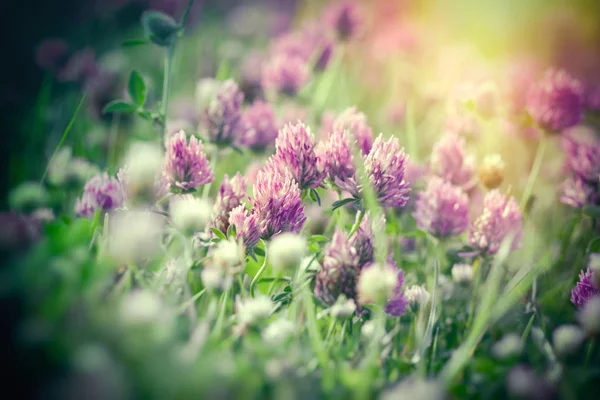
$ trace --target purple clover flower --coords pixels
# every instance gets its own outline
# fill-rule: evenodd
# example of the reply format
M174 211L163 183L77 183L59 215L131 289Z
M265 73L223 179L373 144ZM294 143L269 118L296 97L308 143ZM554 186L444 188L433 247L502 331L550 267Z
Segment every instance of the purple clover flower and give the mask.
M596 111L600 111L600 84L595 84L597 85L590 86L587 91L586 100L586 107L592 110Z
M305 25L298 31L285 34L276 39L271 48L271 52L272 56L279 55L284 55L290 57L298 57L304 61L307 65L314 65L314 70L324 70L330 62L333 51L334 44L332 39L325 30L324 27L316 23L310 23Z
M247 249L251 249L256 246L256 245L260 239L260 232L258 228L258 222L256 214L250 213L246 210L244 205L239 205L230 212L228 222L235 227L237 239L242 239L244 244Z
M586 182L598 183L598 176L600 173L600 140L593 129L582 126L578 126L573 128L566 130L562 136L562 146L563 150L566 154L566 167L567 171L572 173L580 179Z
M37 48L35 54L35 61L38 66L44 69L54 72L58 71L65 62L68 56L69 48L67 44L64 40L55 38L47 38L40 43Z
M469 233L469 241L472 246L477 249L491 255L497 252L505 239L512 236L511 249L515 249L521 246L522 228L522 215L518 205L512 197L508 198L497 190L492 190L485 195L482 213L471 225Z
M571 292L571 301L577 308L581 309L588 301L592 297L600 294L600 289L594 285L593 280L593 275L594 273L591 268L588 268L586 272L580 271L579 280L576 285Z
M432 177L429 181L425 190L419 193L415 208L413 215L417 222L417 226L435 236L442 237L459 235L467 229L469 222L469 200L467 195L458 187L454 186L438 177Z
M300 231L306 219L304 212L304 205L301 199L301 193L297 183L289 171L279 169L269 162L263 169L259 171L254 186L253 212L257 218L260 235L261 238L267 239L277 234L284 232L292 232L296 233Z
M581 83L562 70L548 70L544 75L541 81L531 87L527 95L527 110L536 123L545 129L555 131L560 131L575 125L582 119L584 103L584 95Z
M188 190L193 189L211 182L214 180L214 174L209 165L209 163L204 152L202 143L195 137L191 137L188 145L186 135L183 130L169 138L166 144L166 154L163 169L164 182L170 187L174 186L183 190Z
M75 213L79 216L91 218L98 209L104 212L109 211L122 206L124 202L125 194L122 184L115 178L109 177L107 173L103 173L92 177L85 185L82 197L76 200L75 205Z
M373 144L373 133L371 128L368 124L366 115L362 112L358 111L356 107L350 107L343 111L335 120L333 124L333 130L348 130L351 135L355 138L363 154L368 154Z
M326 174L330 182L341 190L346 191L357 197L359 196L354 158L347 132L342 130L334 130L329 136L326 142L320 142L317 147L317 151L320 167Z
M261 81L263 89L268 92L272 91L286 94L292 96L296 94L309 80L309 70L306 61L300 57L296 56L291 56L284 54L278 54L269 59L263 67Z
M351 244L346 234L338 227L334 233L331 242L326 245L324 251L324 256L321 269L317 272L314 292L316 297L325 304L330 306L334 304L337 299L341 294L345 295L347 299L357 300L356 287L360 270L358 265L359 259L356 249Z
M213 209L213 221L212 226L218 229L222 232L226 232L230 224L229 221L229 215L232 210L237 207L240 206L247 197L246 190L246 180L239 172L231 179L226 175L225 175L219 189Z
M577 177L570 177L562 184L562 193L560 199L561 203L574 208L582 208L589 204L595 203L596 197L596 192L594 187L585 182L581 179Z
M242 122L242 105L244 97L237 84L232 80L228 80L220 84L213 97L202 112L200 118L200 126L202 134L210 141L218 145L239 145L242 140L244 132L244 126Z
M361 11L357 2L353 0L342 0L329 6L325 11L325 21L338 36L342 40L349 40L357 35L362 24L362 20Z
M242 144L254 150L263 150L270 147L274 144L278 134L278 128L275 113L273 107L270 103L260 100L255 100L251 105L247 107L243 114L243 118L245 126L245 132Z
M406 308L408 304L408 301L404 293L403 287L405 279L405 274L403 270L397 268L395 261L387 264L396 271L397 269L397 281L396 285L394 289L394 294L392 298L388 300L387 304L385 306L384 311L389 315L393 317L398 317L404 315Z
M350 240L351 245L355 248L359 258L358 265L361 267L374 261L374 232L380 230L385 229L385 219L383 216L378 223L376 221L372 221L369 213L366 213L363 218L354 236ZM357 219L359 217L358 213L356 217Z
M475 170L475 157L466 154L466 142L464 138L454 133L445 133L433 147L431 158L431 172L456 186L460 186L467 191L474 183L473 177Z
M315 151L315 139L309 127L299 121L294 124L286 124L280 131L276 141L276 152L270 161L278 167L287 169L298 183L300 189L316 188L320 186L325 176L324 172L321 168L322 164L318 159L317 153Z
M387 207L403 207L407 203L409 198L410 188L404 177L408 157L396 138L392 137L386 141L380 133L375 141L365 161L365 170L382 206Z

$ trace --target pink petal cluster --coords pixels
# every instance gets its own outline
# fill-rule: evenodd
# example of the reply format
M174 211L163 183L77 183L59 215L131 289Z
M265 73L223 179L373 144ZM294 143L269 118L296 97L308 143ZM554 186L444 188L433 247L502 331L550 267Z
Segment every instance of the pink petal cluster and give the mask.
M93 177L85 184L83 193L81 198L77 199L75 203L75 213L80 216L88 217L92 217L98 209L104 212L109 211L122 206L125 198L125 192L121 183L115 177L109 177L107 172Z
M204 152L202 143L195 137L191 137L188 144L186 135L184 131L180 132L170 137L166 144L166 152L163 170L164 181L168 187L176 187L183 190L188 190L193 189L211 182L214 180L214 174L210 167L209 163Z
M434 175L438 176L454 185L467 189L473 185L473 177L475 170L475 158L466 152L466 142L464 138L454 133L445 133L433 147L430 163L431 171Z
M231 179L226 175L225 175L222 182L213 207L212 215L213 221L212 226L218 229L222 232L227 232L229 225L229 215L232 210L242 204L247 197L246 190L246 180L239 172Z

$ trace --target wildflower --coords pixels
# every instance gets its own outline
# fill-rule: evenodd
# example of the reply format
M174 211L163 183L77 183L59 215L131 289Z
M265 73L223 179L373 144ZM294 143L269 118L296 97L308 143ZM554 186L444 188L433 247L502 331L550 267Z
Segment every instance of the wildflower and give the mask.
M429 181L425 190L419 193L415 206L415 210L413 214L417 222L418 227L436 236L442 237L459 235L466 230L468 226L469 200L467 195L459 188L437 177L432 177Z
M48 193L44 186L37 182L24 182L9 192L8 202L11 209L29 212L37 208L44 206L48 203L49 197Z
M186 191L197 188L214 180L214 174L210 167L203 149L202 143L195 137L191 137L188 144L185 132L181 131L168 139L167 148L163 169L163 173L164 179L167 185Z
M334 120L332 128L334 130L347 130L356 141L363 154L368 154L373 144L373 133L371 128L368 124L366 115L362 112L358 111L356 107L350 107L345 110Z
M515 249L521 246L522 226L522 216L519 207L514 198L508 198L497 190L492 190L485 195L483 209L481 214L471 225L469 233L469 240L471 245L475 248L490 254L495 254L499 249L505 239L510 238L511 242L511 249Z
M337 228L333 235L331 242L327 244L324 250L324 257L322 263L322 268L317 272L315 286L315 296L321 301L327 305L333 305L339 296L343 294L348 299L356 299L356 284L360 270L358 265L359 257L355 249L350 243L346 234L338 228Z
M224 177L218 192L212 212L212 226L222 232L226 233L230 224L229 220L231 211L242 204L247 197L246 190L246 179L238 172L231 180L228 175L224 175Z
M282 35L274 41L271 50L271 56L285 56L300 59L308 65L314 65L314 70L322 70L326 68L330 61L333 51L333 40L325 31L324 27L316 23L310 23L304 25L300 30Z
M276 269L287 271L292 270L299 266L300 262L307 253L307 243L305 237L292 233L282 233L284 234L277 235L271 242L269 246L269 255L272 266Z
M330 309L330 313L332 317L337 318L343 319L352 316L355 312L357 308L355 301L352 299L346 299L345 295L340 295L336 301Z
M414 305L424 306L428 304L430 300L431 296L424 286L425 285L412 285L405 291L405 295L406 299L409 304Z
M68 45L62 39L52 38L47 38L38 45L35 54L35 61L38 66L49 71L56 72L63 66L67 59L69 50Z
M433 147L431 158L431 172L454 185L468 189L472 184L472 180L475 168L475 159L472 155L467 155L465 147L466 145L465 139L453 133L446 133Z
M449 134L453 134L462 137L478 138L482 132L482 128L481 124L477 118L471 111L460 109L447 113L444 125L445 131Z
M146 324L155 322L161 319L161 315L163 311L163 304L157 295L147 290L136 290L133 291L125 297L121 305L120 313L121 317L127 324L136 325Z
M243 118L245 133L243 139L242 144L254 150L263 150L274 145L278 135L278 131L275 113L273 107L270 103L260 100L255 100L251 105L247 107L243 114Z
M444 400L446 397L443 386L438 381L431 379L426 379L419 377L415 377L411 376L402 380L402 381L391 388L384 391L379 400L410 399L435 400Z
M357 285L357 292L359 301L363 304L367 304L372 303L382 305L388 301L392 296L397 282L397 276L396 269L387 265L373 263L362 268Z
M553 389L545 379L537 375L533 369L524 365L517 365L508 373L506 383L508 393L512 396L518 398L537 400L543 400L555 398Z
M170 208L170 215L173 226L182 232L190 235L195 233L204 229L210 220L210 214L211 206L208 201L194 197L190 195L185 195L181 196L178 196L171 201Z
M306 219L298 185L291 175L287 170L281 172L269 164L258 173L256 182L254 186L253 212L256 216L261 237L267 239L277 234L284 232L299 232L303 225Z
M126 190L128 200L141 196L149 195L151 199L155 191L155 186L159 176L163 162L163 155L161 149L152 143L136 142L128 151L125 157L126 180L121 182Z
M220 240L217 245L210 250L208 259L201 273L201 277L205 286L215 289L219 289L223 290L230 287L236 274L240 273L245 268L245 253L244 246L239 244L235 239L229 237L229 240Z
M242 120L242 104L244 99L244 95L239 89L237 84L232 80L227 80L219 85L212 98L205 107L202 112L200 118L200 133L211 142L220 145L239 145L243 139L244 131Z
M245 246L248 250L254 248L260 239L260 232L258 228L258 222L256 214L250 213L246 210L244 205L240 205L232 210L229 215L229 223L235 227L236 235L236 239L242 239Z
M358 186L353 153L348 138L348 134L346 131L334 130L329 137L326 142L320 142L317 148L317 152L321 169L326 173L329 180L342 191L346 191L357 197L358 195Z
M374 242L373 244L374 231L385 229L385 219L383 216L379 224L375 224L371 221L370 214L366 212L354 236L350 239L350 243L356 250L359 257L359 261L358 263L361 267L369 263L374 261ZM357 214L355 218L359 219L359 214Z
M352 0L343 0L329 6L325 11L325 21L341 40L349 40L357 35L360 28L363 22L362 20L361 11L357 2Z
M587 91L586 102L586 107L592 110L596 111L600 111L600 84L597 84L594 86L589 87Z
M593 272L591 268L588 268L586 272L580 271L579 280L576 285L571 292L571 301L576 307L580 309L584 307L587 302L593 297L600 294L600 288L594 284L593 277Z
M579 349L585 338L584 332L577 325L562 325L555 329L552 336L553 340L553 346L556 353L560 356L564 357L574 353Z
M576 208L582 208L589 204L593 204L595 201L596 194L593 186L589 185L581 179L576 177L570 177L562 185L562 193L560 197L561 203Z
M279 346L291 337L296 329L294 323L288 320L280 319L273 322L266 327L263 331L261 335L263 340L267 345L272 346Z
M42 237L42 225L38 218L12 211L0 212L0 251L12 251L26 248L33 243Z
M495 358L501 360L505 360L517 357L519 355L520 355L523 349L523 343L519 335L512 333L509 334L505 335L499 341L494 344L492 348L492 352Z
M400 145L397 138L391 138L384 142L383 136L380 134L375 141L368 155L365 160L365 169L371 183L381 205L385 207L401 207L407 204L410 187L404 178L407 156L404 150Z
M384 309L387 314L391 316L396 317L402 316L405 312L406 308L408 304L408 300L403 290L404 278L404 271L396 268L395 264L391 265L395 271L396 275L396 283L391 297L386 304Z
M478 170L478 176L480 181L486 188L490 189L494 189L498 187L503 182L504 178L505 165L500 155L496 154L492 154L485 157L483 161Z
M590 298L583 306L579 313L578 317L580 324L587 335L591 336L595 336L600 334L600 296L596 294L596 295Z
M299 121L295 124L287 124L280 130L279 135L276 140L276 153L270 160L279 168L286 168L298 183L300 189L316 188L321 185L325 175L323 171L319 168L318 157L315 151L315 139L309 127Z
M583 89L580 82L570 76L564 70L549 70L544 75L542 79L531 87L527 95L527 110L536 123L545 129L555 131L560 131L575 125L580 121L583 115L584 97Z
M109 220L108 239L108 253L117 260L124 263L134 262L156 256L161 250L161 241L163 230L164 218L157 214L147 211L139 211L121 211L113 214Z
M204 110L208 108L210 103L214 99L222 84L222 82L212 78L205 78L200 80L196 83L195 92L195 102L197 109Z
M451 272L452 278L455 282L459 283L463 283L472 282L474 274L474 270L472 266L468 264L455 264L452 268Z
M567 130L566 129L561 138L561 145L566 155L565 164L565 169L589 185L597 185L600 172L600 141L595 130L584 126L577 126Z
M92 178L85 184L82 197L76 200L75 205L75 211L77 215L87 217L92 217L98 209L104 212L121 207L124 201L124 191L120 182L116 178L109 177L107 173L103 173Z
M261 81L263 89L268 92L272 92L283 93L292 96L296 94L308 81L310 77L308 65L302 58L293 56L283 55L276 55L269 59L263 67Z
M269 297L264 295L258 295L255 297L242 300L238 297L235 303L235 312L239 323L246 326L256 323L269 317L275 308L275 305Z

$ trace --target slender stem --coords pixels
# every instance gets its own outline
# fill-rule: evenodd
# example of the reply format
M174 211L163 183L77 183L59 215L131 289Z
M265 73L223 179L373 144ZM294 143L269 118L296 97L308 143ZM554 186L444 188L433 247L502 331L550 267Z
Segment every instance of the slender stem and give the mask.
M194 3L194 0L190 0L187 5L181 20L180 24L181 28L183 28L188 17L191 9Z
M163 134L166 126L167 120L168 105L170 84L171 78L171 72L173 60L175 45L173 44L166 49L165 63L165 68L163 82L163 86L162 99L161 103L162 107L161 111L162 117L162 122Z
M211 170L214 172L216 169L217 164L219 156L219 150L218 147L215 151L211 160ZM207 199L209 195L212 184L212 182L207 183L203 188L202 197L203 199Z
M265 247L265 254L262 266L260 268L252 280L250 284L250 293L252 297L254 297L255 287L261 276L263 274L267 267L267 250Z
M545 133L541 138L537 149L536 154L533 165L528 178L527 184L520 202L520 207L522 210L526 207L529 200L532 194L533 188L537 179L544 155L547 144L547 139Z
M596 338L592 338L589 343L587 349L585 361L585 366L586 368L589 364L589 362L594 350Z
M358 229L363 219L365 214L364 211L359 210L357 216L356 220L353 226L352 227L350 232L348 236L351 237Z

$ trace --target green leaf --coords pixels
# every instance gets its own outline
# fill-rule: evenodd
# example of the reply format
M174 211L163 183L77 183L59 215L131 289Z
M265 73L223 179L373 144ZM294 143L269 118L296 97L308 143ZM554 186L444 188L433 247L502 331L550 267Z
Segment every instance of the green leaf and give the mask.
M254 252L256 255L264 257L265 255L265 253L263 249L256 247L254 250Z
M322 235L313 235L309 237L309 241L320 242L326 242L329 240L326 236Z
M227 238L236 238L237 234L236 233L235 225L231 224L230 224L227 230Z
M335 210L349 203L355 202L358 200L354 198L347 198L345 199L339 200L333 203L333 210Z
M123 47L133 47L147 44L150 42L146 39L127 39L129 40L125 40L122 44Z
M225 234L218 229L213 227L214 228L210 228L210 229L215 235L223 240L227 240L227 238Z
M587 205L584 209L584 214L594 218L600 218L600 207L592 205Z
M157 11L147 11L142 14L142 24L147 38L154 43L160 46L168 47L175 43L180 27L172 17L164 13Z
M310 190L310 196L312 200L316 202L320 207L321 205L321 200L319 195L316 189L312 188Z
M132 113L136 111L138 107L135 105L128 102L124 100L119 100L119 99L111 102L106 105L103 110L103 113L118 113L116 112L125 113Z
M141 107L143 106L146 100L147 88L142 76L136 70L132 70L129 77L128 88L129 94L134 103Z

